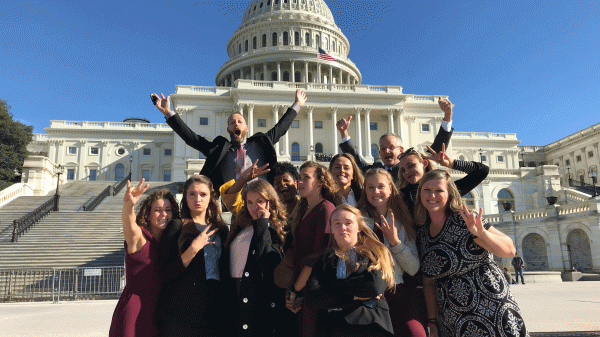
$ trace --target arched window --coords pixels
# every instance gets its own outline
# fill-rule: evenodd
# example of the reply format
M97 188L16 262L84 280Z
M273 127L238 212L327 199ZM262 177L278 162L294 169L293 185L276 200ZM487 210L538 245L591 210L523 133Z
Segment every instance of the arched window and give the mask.
M300 44L300 37L299 32L295 32L294 35L294 45L299 46Z
M497 198L498 200L498 209L503 211L504 207L504 203L510 203L511 205L511 209L516 211L515 208L515 204L514 197L510 191L506 189L503 189L498 192Z
M241 54L242 52L241 42L240 44L239 42L238 49L238 54Z
M272 35L272 46L277 46L278 35L275 31Z
M268 0L267 2L267 6L270 6L271 4L271 0Z
M257 36L253 37L253 49L257 49L257 37L255 37Z
M302 82L301 78L301 74L298 70L297 72L296 70L294 78L296 83Z
M268 35L264 34L262 36L262 46L264 49L267 45L267 36Z
M465 159L465 158L462 154L459 158L459 160L464 161Z
M259 6L259 8L262 8L263 6L263 2L261 2Z
M291 144L291 160L294 161L300 161L300 150L299 143L295 142Z
M277 81L277 72L272 72L271 76L271 80L273 81Z
M320 47L320 37L321 36L317 35L315 37L315 44L317 48Z
M305 44L306 46L310 46L310 33L305 33Z
M283 35L283 45L288 45L289 43L289 39L288 32L284 32Z
M287 71L286 70L283 74L283 79L281 80L286 81L290 81L289 72Z
M371 154L374 159L377 160L379 159L378 152L378 145L376 144L372 144L371 147Z
M123 164L120 163L116 165L115 170L115 181L120 181L124 179L124 173L125 169Z
M463 199L465 203L469 209L474 209L475 205L474 197L473 196L471 192L469 192L463 196Z
M249 45L249 41L247 39L245 42L245 52L248 52Z
M336 52L336 45L335 41L332 41L332 43L331 48L332 52Z
M322 154L323 152L323 145L319 142L315 144L315 153Z

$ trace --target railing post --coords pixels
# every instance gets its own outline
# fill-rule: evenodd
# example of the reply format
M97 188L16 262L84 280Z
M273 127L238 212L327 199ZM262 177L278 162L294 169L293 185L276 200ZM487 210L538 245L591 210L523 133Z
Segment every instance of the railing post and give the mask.
M55 284L56 272L55 268L52 268L52 299L53 303L57 303L55 299Z
M57 212L59 211L59 195L57 194L55 195L54 196L54 208L53 210Z
M77 296L78 280L78 269L75 269L74 276L75 277L74 282L73 295L73 299L77 300Z
M12 299L12 289L13 275L14 271L12 270L11 269L9 273L8 290L8 301L11 301Z
M13 229L11 242L17 242L18 238L18 222L17 220L13 220Z

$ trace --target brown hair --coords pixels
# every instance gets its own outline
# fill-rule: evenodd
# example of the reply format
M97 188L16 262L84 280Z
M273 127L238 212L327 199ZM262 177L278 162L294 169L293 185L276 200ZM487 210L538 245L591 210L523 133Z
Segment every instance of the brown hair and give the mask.
M338 158L343 157L350 161L353 172L353 174L351 182L351 186L357 188L362 188L364 181L362 173L355 160L353 156L347 153L341 153L334 156L330 162L329 169L330 173Z
M359 228L357 245L355 247L358 254L366 257L370 260L371 264L368 268L368 272L375 270L381 270L383 278L389 289L394 289L395 285L394 266L393 259L387 247L381 243L375 234L366 224L360 211L354 207L346 204L341 204L330 214L330 224L334 215L342 211L348 211L355 215ZM330 241L329 245L337 251L339 248L333 234L330 234Z
M414 226L414 222L407 206L404 201L403 194L397 189L389 172L381 168L377 168L373 169L369 169L365 174L365 188L356 206L358 209L367 214L377 222L379 221L381 215L374 206L369 203L367 199L366 182L369 178L379 175L385 177L391 189L391 193L387 203L387 208L394 214L394 218L402 224L409 238L413 240L416 238L416 230Z
M429 213L422 203L421 198L421 192L423 184L429 181L439 179L444 179L447 183L448 197L448 201L446 205L446 217L463 209L464 202L459 191L451 177L447 171L437 169L429 172L424 175L419 184L416 201L415 202L415 222L419 225L423 225L430 221Z
M315 170L316 178L322 186L320 193L323 198L331 202L336 206L342 203L342 198L339 192L339 188L336 181L333 178L331 174L324 166L312 161L307 161L299 169L300 173L304 169L313 167ZM294 218L289 221L291 228L295 228L297 224L301 221L306 212L308 205L305 198L301 198L298 211Z
M140 226L148 230L150 229L148 223L152 205L154 201L163 199L168 201L171 205L172 219L180 219L179 207L176 199L170 191L165 189L160 189L152 192L141 204L138 212L136 218L136 223Z
M416 150L412 148L404 152L400 156L400 161L405 157L413 155L418 158L421 163L424 163L426 154L424 152ZM398 189L402 189L408 185L409 185L409 182L405 180L402 174L402 167L399 167L398 174ZM431 160L427 160L429 164L424 168L424 172L426 173L437 168L437 164Z
M252 217L249 212L247 206L247 196L248 192L254 192L258 194L263 198L269 202L269 210L270 214L269 221L270 225L274 227L282 243L284 242L285 236L284 228L287 222L287 216L285 207L284 207L272 185L261 179L257 179L245 185L242 191L242 197L245 205L238 214L231 227L227 240L227 244L228 246L241 230L251 225Z

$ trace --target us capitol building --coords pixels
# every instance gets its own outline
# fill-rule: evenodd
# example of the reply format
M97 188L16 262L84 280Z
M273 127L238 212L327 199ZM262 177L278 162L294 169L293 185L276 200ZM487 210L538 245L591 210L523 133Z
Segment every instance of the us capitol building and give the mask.
M249 124L249 135L270 130L292 102L295 89L304 88L309 98L288 132L276 145L280 161L291 161L296 165L323 155L336 154L341 140L335 124L338 119L352 116L350 136L368 162L377 160L378 137L391 131L400 135L406 148L415 147L422 149L433 141L444 116L437 103L439 95L405 93L401 86L363 85L361 71L348 57L350 46L348 39L338 27L326 3L321 0L253 0L245 11L241 24L227 43L228 59L217 72L214 86L176 85L171 98L175 112L194 130L208 139L221 135L226 136L227 118L233 111L243 114ZM473 210L482 207L489 221L512 238L531 270L550 271L568 270L572 261L579 270L600 272L600 234L597 199L569 185L572 181L589 183L599 164L600 123L546 146L522 147L515 133L454 132L448 152L453 158L481 161L490 167L489 178L464 198ZM164 123L154 124L140 118L131 118L121 122L51 120L45 134L36 134L29 148L31 154L25 162L22 183L28 186L29 195L45 195L56 187L56 166L63 165L61 184L73 180L122 180L131 170L132 180L167 181L182 182L189 176L200 171L204 161L201 154L188 146ZM319 47L326 51L334 60L319 59ZM550 206L547 197L557 197L558 202ZM460 172L450 172L457 178L462 176ZM512 209L506 211L503 204L510 204Z

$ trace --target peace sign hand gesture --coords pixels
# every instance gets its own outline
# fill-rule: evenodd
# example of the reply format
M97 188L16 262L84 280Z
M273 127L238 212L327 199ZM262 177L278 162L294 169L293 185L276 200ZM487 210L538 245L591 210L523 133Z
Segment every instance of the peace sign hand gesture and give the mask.
M487 230L484 228L482 220L482 208L479 209L479 214L470 213L466 205L463 205L463 210L459 211L466 224L468 230L476 237L480 237L484 235Z
M134 188L131 187L129 179L127 182L127 189L123 199L124 204L128 204L129 206L133 206L138 202L140 198L146 191L149 187L149 184L146 184L146 185L142 187L142 186L144 182L144 178L142 178L142 179L138 185Z
M264 208L261 206L259 206L259 211L257 212L259 220L261 218L269 219L270 217L269 204L269 200L267 200L265 205Z
M449 168L453 168L454 162L454 160L449 157L446 153L445 143L442 143L442 148L440 152L439 153L435 151L429 146L427 146L428 151L431 153L431 156L424 156L423 159L435 161L441 165Z
M215 244L215 242L214 241L210 241L210 237L219 229L215 228L209 232L211 228L211 226L209 225L193 240L190 246L190 247L194 247L193 248L196 253L202 249L207 245L211 244Z
M401 242L399 238L397 229L395 225L394 214L390 212L390 223L388 223L385 217L381 214L381 224L375 223L376 226L382 231L384 236L392 247L397 245Z

